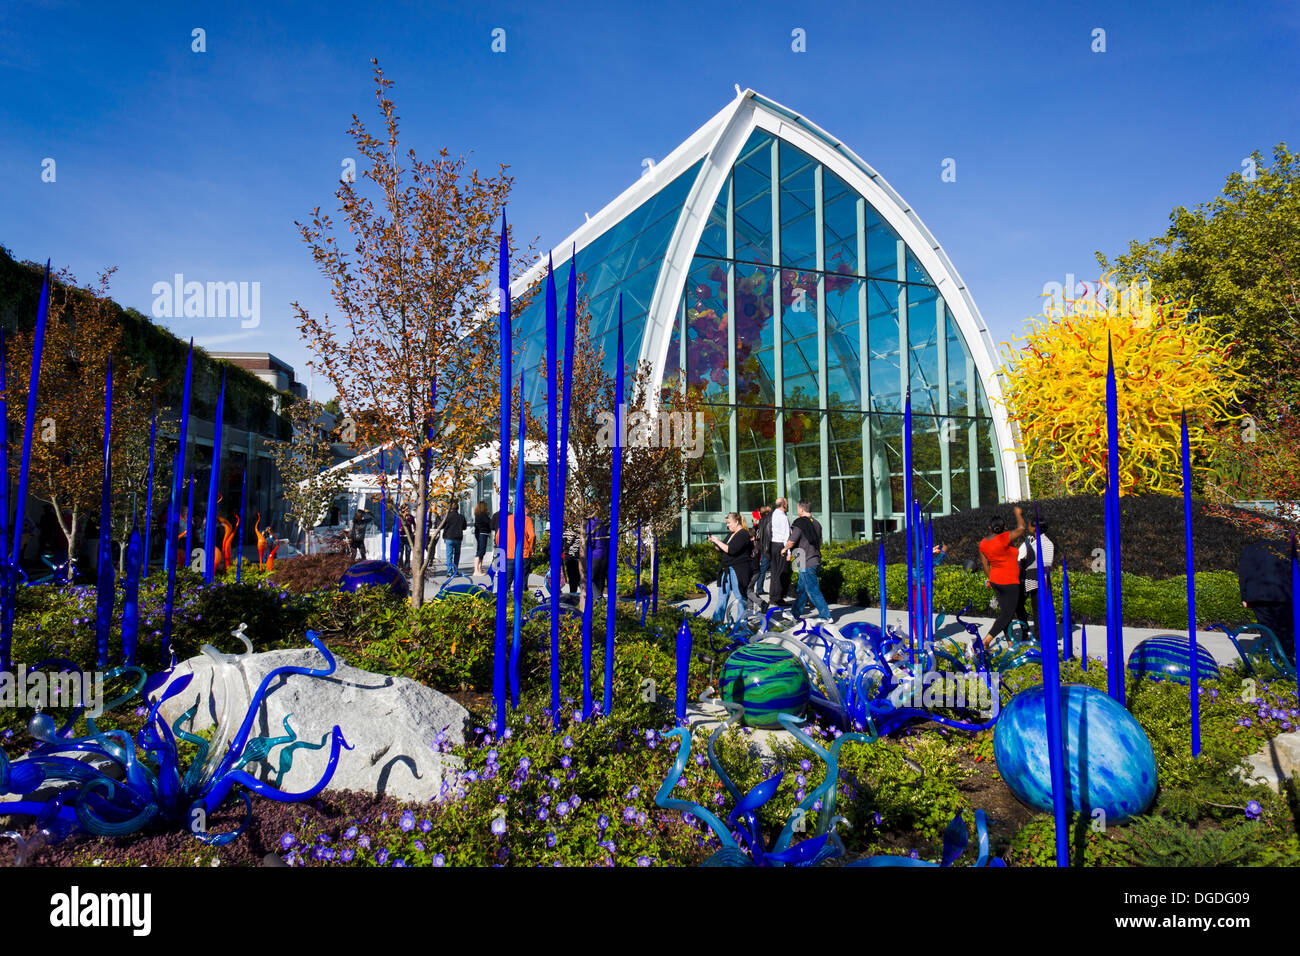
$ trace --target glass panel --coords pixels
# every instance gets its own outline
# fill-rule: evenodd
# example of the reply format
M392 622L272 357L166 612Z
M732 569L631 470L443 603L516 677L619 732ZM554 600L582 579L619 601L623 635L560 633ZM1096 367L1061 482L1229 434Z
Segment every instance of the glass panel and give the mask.
M735 310L736 331L737 397L739 405L772 405L775 401L774 334L772 268L745 263L736 265Z
M827 382L828 408L861 410L861 393L859 324L859 294L862 280L838 275L827 275L824 280L827 347Z
M818 395L817 280L816 273L781 270L783 312L782 313L783 347L784 401L785 407L815 409L820 407Z
M909 247L906 254L907 274L907 281L911 283L920 283L933 285L934 283L926 270L922 267Z
M786 496L793 502L804 499L809 501L814 512L821 510L821 492L820 479L821 471L819 429L820 416L815 412L797 411L786 411Z
M862 530L864 487L862 472L862 412L835 411L829 414L829 428L830 432L828 465L830 470L831 499L830 508L834 518L834 513L844 512L859 520L854 530L846 528L837 532L837 537L843 538Z
M816 263L815 171L816 165L806 154L782 141L779 146L780 162L781 260L782 264L803 268L814 268Z
M728 398L727 269L724 261L696 258L686 283L687 333L687 364L689 385L700 387L707 400L726 402Z
M1000 454L997 449L996 438L991 420L981 419L979 425L981 436L979 444L979 484L981 505L985 505L1001 500L998 491L997 471Z
M908 286L908 299L909 337L912 353L910 367L913 414L939 414L938 393L939 383L938 356L938 327L936 313L937 293L932 286Z
M970 506L970 476L969 433L971 428L976 426L976 420L965 416L951 416L954 426L952 434L953 441L949 446L952 499L954 511L968 510Z
M727 213L728 187L735 175L725 180L712 209L700 242L696 250L696 255L715 256L724 259L727 255L726 219Z
M705 512L700 517L710 521L709 514L715 515L721 511L723 506L722 485L729 478L728 431L728 410L725 406L707 405L702 408L706 440L704 453L700 461L700 479L690 484L690 507L694 524L696 512Z
M875 209L868 204L866 211L867 243L867 267L869 276L894 280L898 279L897 248L898 235L883 219Z
M945 304L947 334L948 338L947 363L949 390L949 410L956 413L967 413L968 407L967 361L970 354L966 344L957 327L955 318Z
M855 274L857 269L857 207L858 195L834 173L823 171L823 220L824 224L825 268L828 273Z
M772 139L769 134L756 131L743 149L733 172L735 187L735 248L737 260L765 263L772 263L771 145Z
M902 412L903 404L900 383L898 310L899 286L893 282L870 281L868 292L868 348L870 355L870 380L872 407L883 411Z

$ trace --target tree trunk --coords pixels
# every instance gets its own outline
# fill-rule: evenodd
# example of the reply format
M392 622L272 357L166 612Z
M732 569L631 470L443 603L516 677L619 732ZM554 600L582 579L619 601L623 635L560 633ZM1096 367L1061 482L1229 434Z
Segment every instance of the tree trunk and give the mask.
M428 468L420 468L416 507L413 512L414 526L414 540L411 551L411 591L410 602L412 607L418 608L422 606L424 599L424 581L427 563L425 551L425 516L427 507L429 480Z

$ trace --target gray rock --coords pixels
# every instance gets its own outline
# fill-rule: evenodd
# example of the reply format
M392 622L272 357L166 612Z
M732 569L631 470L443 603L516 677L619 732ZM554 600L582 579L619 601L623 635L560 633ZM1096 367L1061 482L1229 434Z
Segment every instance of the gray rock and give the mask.
M1281 784L1300 769L1300 732L1292 732L1282 734L1268 741L1260 751L1246 758L1246 763L1249 769L1244 775L1250 780L1263 782L1276 789L1281 790Z
M440 731L451 745L464 743L468 711L445 695L409 679L380 675L341 664L327 677L292 674L274 678L255 717L250 737L286 737L286 715L298 740L319 744L338 724L351 750L344 749L327 789L367 791L407 801L427 801L438 797L445 774L459 766L457 758L437 752L434 741ZM237 732L257 688L275 668L289 666L322 669L322 655L313 648L228 656L205 647L203 654L178 665L171 681L192 673L191 685L160 707L160 713L171 725L193 706L198 708L190 724L182 728L196 732L224 722L229 711L231 724L225 742ZM243 770L290 793L306 791L318 781L327 768L330 743L321 749L294 749L291 768L279 780L280 754L287 748L277 745L264 759L244 765Z

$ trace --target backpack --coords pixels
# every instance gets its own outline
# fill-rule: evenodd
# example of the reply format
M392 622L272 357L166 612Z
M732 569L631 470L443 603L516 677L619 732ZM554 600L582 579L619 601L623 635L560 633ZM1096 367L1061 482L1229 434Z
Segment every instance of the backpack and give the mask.
M761 554L770 550L771 544L771 514L769 513L762 518L758 525L756 539L756 544Z

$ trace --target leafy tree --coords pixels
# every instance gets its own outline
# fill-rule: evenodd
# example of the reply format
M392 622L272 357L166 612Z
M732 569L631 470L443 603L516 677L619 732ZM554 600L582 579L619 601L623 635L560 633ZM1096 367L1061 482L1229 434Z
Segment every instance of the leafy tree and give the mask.
M301 332L315 356L308 364L333 384L341 410L354 422L357 443L364 448L394 442L418 477L411 506L416 529L412 552L412 605L423 603L425 573L433 551L424 549L425 517L431 501L446 500L470 482L470 459L478 446L483 424L499 416L495 361L498 351L494 323L482 319L496 311L497 224L512 182L503 165L496 176L482 177L443 149L432 163L398 151L399 121L388 92L392 84L373 59L376 97L385 129L377 138L354 113L350 134L367 165L360 175L370 186L345 178L335 192L349 236L336 235L334 220L315 209L310 222L296 224L327 280L340 318L311 314L294 302ZM436 377L437 402L429 398Z
M288 406L286 412L292 426L292 437L285 441L268 441L272 457L282 482L282 495L286 503L285 517L294 521L303 535L318 524L336 499L347 490L346 471L331 469L335 463L330 434L320 424L323 411L322 403L301 399Z
M74 575L76 556L91 515L113 522L114 515L100 515L103 468L103 413L108 362L113 355L113 439L111 453L114 495L119 504L117 541L125 540L132 518L129 496L135 494L141 511L147 477L148 441L152 394L141 367L130 361L119 347L123 333L116 306L106 296L112 269L100 275L95 286L82 288L65 269L51 284L49 312L41 366L29 488L34 498L51 504L65 539ZM19 333L8 359L10 410L22 407L28 394L33 336L30 331ZM163 483L155 480L155 495Z

